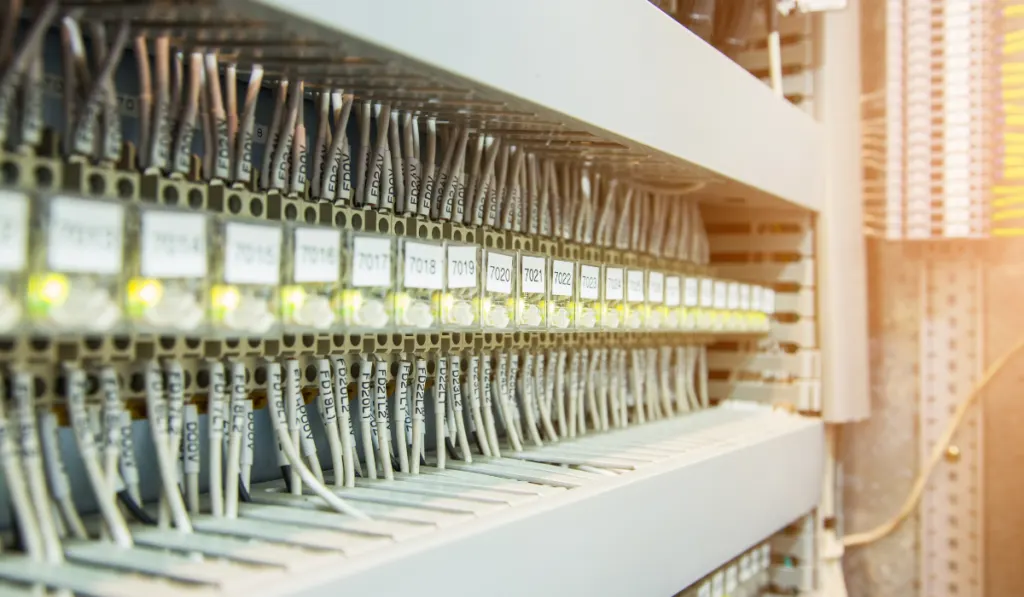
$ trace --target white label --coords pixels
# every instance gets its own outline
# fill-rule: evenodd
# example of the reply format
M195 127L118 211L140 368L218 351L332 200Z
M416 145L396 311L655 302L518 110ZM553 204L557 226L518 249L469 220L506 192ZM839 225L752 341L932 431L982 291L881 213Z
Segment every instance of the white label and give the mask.
M739 292L740 294L740 284L736 282L729 282L727 289L727 308L731 310L735 310L739 309L740 305Z
M27 196L23 194L9 191L0 191L0 271L20 271L25 267L27 258L28 224L29 205Z
M740 559L739 570L739 578L741 582L745 582L749 579L750 575L750 558L749 554L743 554Z
M521 292L525 294L544 294L546 291L546 285L545 281L546 273L546 258L542 257L530 256L525 255L521 257Z
M123 258L124 208L119 204L62 197L57 197L50 204L47 251L49 267L58 271L75 273L116 274L121 271Z
M599 299L599 290L600 268L596 266L588 265L582 265L580 268L580 298L586 300L595 300Z
M706 582L699 587L697 597L711 597L711 588L710 583Z
M642 302L645 300L644 283L644 272L641 270L628 270L627 275L627 298L629 302Z
M761 312L763 304L762 297L763 289L759 286L752 286L751 289L751 310L755 312Z
M717 309L726 309L728 305L728 283L724 281L716 281L714 283L714 301L713 306Z
M353 287L386 287L391 285L391 272L392 240L388 238L367 236L354 236L353 241L353 247L351 267L351 282Z
M684 282L683 305L687 307L696 307L700 304L699 279L690 277L686 277Z
M699 280L699 307L709 308L714 306L714 280L707 278L703 278Z
M443 289L444 255L444 249L442 245L413 242L406 242L404 246L404 267L403 284L405 288L437 290Z
M512 288L513 256L495 252L487 252L487 264L486 283L485 287L488 292L494 292L504 294L511 294Z
M447 251L447 272L448 276L447 287L451 289L458 288L475 288L478 283L478 249L473 246L448 246Z
M225 228L224 253L224 278L228 284L248 284L279 285L280 271L282 231L280 227L232 222L227 224Z
M663 274L659 272L649 272L648 277L648 299L651 304L662 304L664 301L665 279Z
M622 300L624 295L624 270L620 268L605 268L605 300Z
M766 570L770 568L771 564L770 547L768 544L765 544L760 547L759 552L759 561L761 570Z
M552 266L552 285L551 289L552 295L559 296L566 296L571 297L573 291L574 263L565 261L554 260ZM595 291L596 289L596 276L595 278Z
M665 305L671 307L678 307L681 303L681 279L677 276L670 276L665 278Z
M762 297L762 308L765 313L770 314L775 314L775 290L767 288L763 290Z
M142 212L140 220L140 256L141 276L148 278L198 278L205 277L207 273L207 219L205 215L196 213L147 210Z
M200 438L199 419L196 404L187 404L184 408L184 417L183 448L182 453L184 474L199 474L200 470Z
M746 284L741 284L739 290L739 308L743 311L749 311L751 306L751 286Z
M738 571L736 565L731 565L726 571L726 577L725 584L727 593L733 593L738 587Z
M341 236L337 230L326 228L316 228L302 227L296 229L294 235L294 262L293 277L295 283L335 283L339 280L341 263Z

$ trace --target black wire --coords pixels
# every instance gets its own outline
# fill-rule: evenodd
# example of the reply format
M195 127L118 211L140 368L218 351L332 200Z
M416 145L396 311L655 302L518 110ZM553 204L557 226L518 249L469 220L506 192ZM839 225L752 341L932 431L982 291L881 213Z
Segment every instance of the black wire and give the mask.
M9 504L9 513L10 519L13 523L12 527L14 543L13 546L16 551L25 551L25 547L20 527L18 516L13 504Z
M157 523L131 496L127 490L122 490L117 493L118 500L126 508L135 520L146 525L156 525Z
M239 498L242 502L247 503L252 502L251 496L242 479L240 474L238 481L238 492ZM286 484L289 484L288 476L285 476Z
M286 489L289 493L292 491L290 476L291 476L291 465L282 465L280 468L284 481Z

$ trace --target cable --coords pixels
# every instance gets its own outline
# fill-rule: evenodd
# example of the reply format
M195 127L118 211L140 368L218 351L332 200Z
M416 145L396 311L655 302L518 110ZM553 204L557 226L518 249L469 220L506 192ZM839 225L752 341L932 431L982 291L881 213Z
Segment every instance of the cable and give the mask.
M209 380L209 388L207 405L208 419L209 463L209 489L211 514L215 517L224 517L223 466L223 439L224 417L223 403L225 386L225 373L223 364L217 360L211 360L208 365Z
M928 480L942 458L969 409L986 388L1008 363L1011 359L1024 349L1024 337L988 367L966 398L959 404L950 419L947 428L936 442L917 476L910 492L897 514L888 521L867 531L851 534L844 537L842 542L845 547L861 546L877 541L895 531L916 509Z
M84 465L85 471L101 514L114 541L119 547L130 547L134 544L124 520L117 508L112 493L110 493L96 454L95 438L90 427L85 406L86 378L84 371L72 365L65 365L65 378L68 413L75 439ZM158 442L158 448L166 448L166 440ZM157 378L162 391L162 382L157 371Z
M192 533L192 527L177 482L172 457L169 451L168 416L168 406L164 398L164 387L161 369L155 362L148 362L144 373L147 410L162 488L162 495L180 532ZM84 377L81 383L84 386Z
M370 519L367 515L350 505L319 482L313 474L304 464L300 455L291 442L288 428L283 399L281 367L279 363L271 361L267 363L267 383L268 409L272 425L277 439L292 467L297 469L302 480L306 484L334 510L361 519Z

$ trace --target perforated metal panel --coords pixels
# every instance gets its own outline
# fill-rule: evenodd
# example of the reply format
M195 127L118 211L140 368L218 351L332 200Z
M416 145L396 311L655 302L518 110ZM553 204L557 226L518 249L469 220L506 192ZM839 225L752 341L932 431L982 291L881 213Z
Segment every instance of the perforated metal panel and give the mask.
M923 462L948 426L951 415L977 382L982 362L982 329L983 301L982 264L952 255L932 254L925 264L925 274L920 282L922 292L920 431L920 457ZM920 506L921 596L983 597L983 566L981 409L976 405L966 416L947 457L930 478Z

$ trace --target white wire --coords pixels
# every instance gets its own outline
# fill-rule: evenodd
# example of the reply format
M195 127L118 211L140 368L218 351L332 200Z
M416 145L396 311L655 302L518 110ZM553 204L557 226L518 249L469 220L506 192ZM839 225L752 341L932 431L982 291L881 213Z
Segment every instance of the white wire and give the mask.
M316 495L320 497L334 510L361 519L370 519L367 515L350 505L318 481L311 471L307 468L298 452L290 440L282 394L282 380L280 364L275 362L267 362L267 382L268 409L271 421L277 440L292 468L298 470L304 483L308 485Z
M155 449L162 488L162 493L179 532L192 533L192 526L177 484L174 462L169 451L169 440L167 428L167 406L164 396L164 389L162 375L158 365L154 361L146 364L145 374L147 412L149 413L150 428Z
M225 385L225 374L223 364L218 360L209 361L208 426L209 456L208 469L211 514L215 517L224 517L224 500L223 453L222 449L223 439L223 400Z
M318 362L318 375L319 391L318 404L322 422L326 432L331 456L331 461L334 474L334 486L339 487L344 487L344 466L342 452L341 439L339 434L337 416L337 404L335 399L330 362L322 357Z
M33 406L32 379L26 372L14 372L12 380L12 392L16 407L21 447L21 460L43 543L45 560L52 563L63 562L62 548L54 520L40 454L40 444Z
M240 471L240 461L242 446L242 436L244 424L244 407L243 402L247 396L246 381L246 369L243 363L237 361L231 363L231 388L229 408L230 418L226 475L224 479L225 487L225 517L232 519L237 518L238 508L238 482Z
M4 405L4 397L0 395L0 461L4 470L5 480L18 527L26 552L32 560L42 560L44 556L44 541L40 531L39 524L34 512L25 477L20 465L12 440ZM0 394L4 385L0 382Z
M131 547L133 543L130 533L112 495L108 490L108 485L102 473L96 452L95 439L89 423L84 401L85 395L86 377L84 371L68 364L65 369L68 414L86 473L102 516L115 543L121 547ZM159 447L166 448L165 444Z
M356 469L359 465L354 445L349 400L347 362L343 357L337 357L333 360L334 374L334 387L336 403L339 412L338 423L341 442L345 481L344 486L353 488Z

